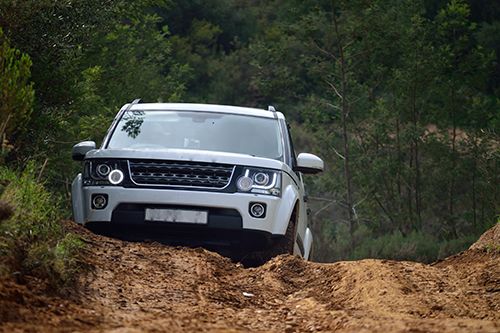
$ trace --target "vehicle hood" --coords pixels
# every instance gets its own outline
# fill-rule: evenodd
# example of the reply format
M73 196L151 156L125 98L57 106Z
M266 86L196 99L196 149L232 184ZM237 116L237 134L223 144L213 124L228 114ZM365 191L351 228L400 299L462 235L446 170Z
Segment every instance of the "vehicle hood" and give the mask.
M283 162L276 160L248 155L243 154L197 150L169 149L154 150L146 149L137 150L131 149L98 149L89 151L86 155L84 159L93 159L97 158L112 159L136 159L159 160L182 161L188 161L214 163L260 167L283 170L285 166Z

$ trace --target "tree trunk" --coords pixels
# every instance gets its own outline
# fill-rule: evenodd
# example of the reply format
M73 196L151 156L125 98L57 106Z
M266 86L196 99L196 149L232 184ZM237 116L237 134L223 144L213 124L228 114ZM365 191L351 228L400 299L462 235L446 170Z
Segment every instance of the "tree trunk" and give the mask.
M403 203L402 175L403 160L401 144L400 131L401 131L400 126L401 113L399 111L396 120L396 137L397 159L397 168L396 177L397 195L398 193L397 202L397 209L398 213L397 215L399 230L403 236L406 236L407 232L405 225L403 210L404 210Z
M354 250L355 246L354 238L355 226L355 219L353 211L353 201L352 178L350 167L350 146L349 148L347 121L349 116L350 108L347 98L348 94L346 70L347 70L346 65L347 66L343 47L344 47L342 39L338 28L338 24L335 11L335 2L332 0L332 17L335 34L337 38L339 59L341 75L340 74L341 83L340 98L341 96L342 130L343 143L344 165L344 174L346 185L346 198L347 214L349 226L350 240L351 254Z
M451 101L450 116L452 123L452 142L451 171L449 189L449 211L451 227L453 235L456 236L456 228L454 220L454 206L455 170L457 165L456 156L456 133L457 125L456 127L455 102L455 91L454 87L451 87Z
M410 230L413 222L412 222L414 218L413 207L413 190L411 184L411 175L410 175L406 186L407 190L407 195L408 217L408 224ZM410 145L409 164L409 170L413 170L413 160L414 156L413 149L413 145Z
M418 69L418 64L416 61L415 68L415 78L413 82L411 94L411 106L413 125L413 138L415 169L414 187L415 193L415 210L417 221L416 225L416 229L420 229L422 220L421 215L421 205L420 174L419 144L419 137L417 137L417 133L419 120L419 116L416 103L417 88L417 83L416 79L419 68Z

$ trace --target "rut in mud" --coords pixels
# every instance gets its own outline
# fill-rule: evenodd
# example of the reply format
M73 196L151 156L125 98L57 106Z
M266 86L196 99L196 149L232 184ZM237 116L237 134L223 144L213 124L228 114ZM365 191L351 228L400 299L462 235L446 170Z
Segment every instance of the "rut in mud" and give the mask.
M21 331L44 332L96 331L115 332L240 332L255 331L278 332L309 332L324 331L347 332L500 332L500 256L498 251L487 251L479 244L475 248L432 265L384 260L367 260L326 264L309 263L291 256L280 256L260 267L246 269L217 254L201 249L174 248L157 244L129 243L93 235L80 228L76 228L88 244L86 259L90 269L81 279L79 288L65 298L48 296L41 281L29 280L23 286L7 280L0 283L0 330L7 332ZM498 225L486 237L490 245L491 239L498 244L500 229Z

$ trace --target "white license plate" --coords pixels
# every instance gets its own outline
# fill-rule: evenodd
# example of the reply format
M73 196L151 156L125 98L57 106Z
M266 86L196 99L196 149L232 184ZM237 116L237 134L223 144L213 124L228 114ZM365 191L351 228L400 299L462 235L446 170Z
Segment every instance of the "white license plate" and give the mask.
M190 210L168 209L156 209L146 208L145 213L145 220L155 222L166 222L185 223L204 224L208 223L208 211Z

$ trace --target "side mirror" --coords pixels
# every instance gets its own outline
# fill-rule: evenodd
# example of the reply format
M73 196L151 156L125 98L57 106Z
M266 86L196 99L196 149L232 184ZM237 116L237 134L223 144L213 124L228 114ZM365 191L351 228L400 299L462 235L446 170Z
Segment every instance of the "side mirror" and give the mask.
M297 158L297 165L294 170L301 172L305 174L315 174L323 171L324 167L324 163L323 160L315 155L307 153L300 153Z
M83 141L73 146L72 151L72 159L76 161L82 161L84 158L87 152L96 148L96 143L93 141Z

